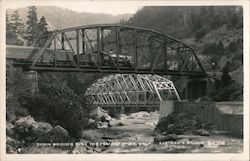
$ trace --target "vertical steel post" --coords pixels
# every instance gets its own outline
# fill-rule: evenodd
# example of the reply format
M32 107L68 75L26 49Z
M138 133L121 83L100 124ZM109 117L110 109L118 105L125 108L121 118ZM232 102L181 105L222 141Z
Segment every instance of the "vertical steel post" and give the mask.
M134 45L134 67L137 72L137 59L138 61L137 56L137 34L135 30L133 33L133 39L134 43L133 41Z
M152 35L150 34L149 33L148 42L149 51L150 65L150 70L153 71L153 58L152 45L152 41L151 43L152 39Z
M168 71L167 57L167 50L166 43L166 39L164 36L163 40L164 38L163 44L163 48L164 60L165 70Z
M86 30L82 29L82 53L85 54L85 31Z
M76 30L76 45L77 59L77 67L79 70L80 66L80 49L79 44L80 46L79 41L80 43L79 38L79 30Z
M61 33L62 45L62 50L66 49L65 48L65 44L64 37L65 39L64 34L65 33Z
M100 49L100 29L101 28L97 27L97 65L99 69L101 65Z
M105 29L101 28L101 51L104 51L104 46L103 37L104 39L103 34L104 30Z
M57 62L56 49L56 38L54 38L54 66L56 67L57 66Z
M120 66L119 61L120 45L120 32L119 27L116 27L116 50L117 60L116 58L117 62L117 67L119 71Z

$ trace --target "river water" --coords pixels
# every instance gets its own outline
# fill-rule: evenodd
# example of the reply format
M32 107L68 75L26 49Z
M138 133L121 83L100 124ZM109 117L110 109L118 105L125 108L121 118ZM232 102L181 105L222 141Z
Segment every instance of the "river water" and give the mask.
M92 137L96 138L97 142L101 139L107 141L109 144L108 148L101 149L101 147L96 150L91 150L86 153L237 153L242 152L243 148L243 139L241 138L233 137L222 134L219 131L215 132L209 136L202 136L187 134L182 135L178 135L179 140L172 142L165 142L158 144L154 144L154 129L158 121L159 117L159 112L158 111L154 112L142 112L134 113L127 115L122 114L119 120L117 120L121 125L113 125L110 127L106 127L93 130L91 132Z

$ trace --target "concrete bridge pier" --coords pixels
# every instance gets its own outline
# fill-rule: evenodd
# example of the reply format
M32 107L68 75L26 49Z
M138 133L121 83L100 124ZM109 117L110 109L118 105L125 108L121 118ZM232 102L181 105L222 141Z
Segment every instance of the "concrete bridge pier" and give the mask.
M31 83L30 87L30 91L33 95L38 92L38 75L36 71L28 71L26 72L25 73L25 74L27 78Z
M208 96L209 90L210 85L209 84L208 78L193 78L188 81L185 91L185 99L189 100L196 99L203 96ZM173 112L174 110L175 101L167 100L165 101L161 101L160 104L160 112L159 110L160 115L159 119L160 119L167 116Z
M174 105L175 101L169 100L167 101L161 101L160 103L160 107L159 114L160 112L159 120L165 117L166 117L174 111Z

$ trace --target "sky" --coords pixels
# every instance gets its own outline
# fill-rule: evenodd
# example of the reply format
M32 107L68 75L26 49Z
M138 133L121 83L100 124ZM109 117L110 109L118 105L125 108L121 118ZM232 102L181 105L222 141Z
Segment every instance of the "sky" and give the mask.
M6 4L6 8L10 8L13 9L25 7L32 5L40 5L55 6L63 8L65 8L79 12L83 12L100 13L105 13L115 15L127 13L131 13L132 14L136 13L136 11L142 7L142 4L137 2L132 2L132 1L124 3L126 2L122 1L124 2L111 1L107 1L103 2L99 1L76 1L72 2L72 0L69 4L69 1L58 3L60 1L54 1L54 3L50 1L50 3L46 3L49 1L42 3L41 2L43 1L39 1L39 4L34 4L23 1L21 3L17 1L14 3L10 1Z

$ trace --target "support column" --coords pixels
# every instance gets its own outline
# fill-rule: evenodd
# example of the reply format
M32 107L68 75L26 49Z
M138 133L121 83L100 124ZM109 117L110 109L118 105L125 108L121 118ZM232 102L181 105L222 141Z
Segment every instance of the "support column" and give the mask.
M31 83L30 87L30 91L33 95L38 92L38 75L36 71L28 71L27 73L26 71L26 75L28 79L28 81L29 79Z
M166 117L174 111L174 101L161 101L160 104L160 110L159 114L160 112L159 120L165 117Z
M125 108L123 107L121 107L121 112L119 113L124 114L125 112Z

